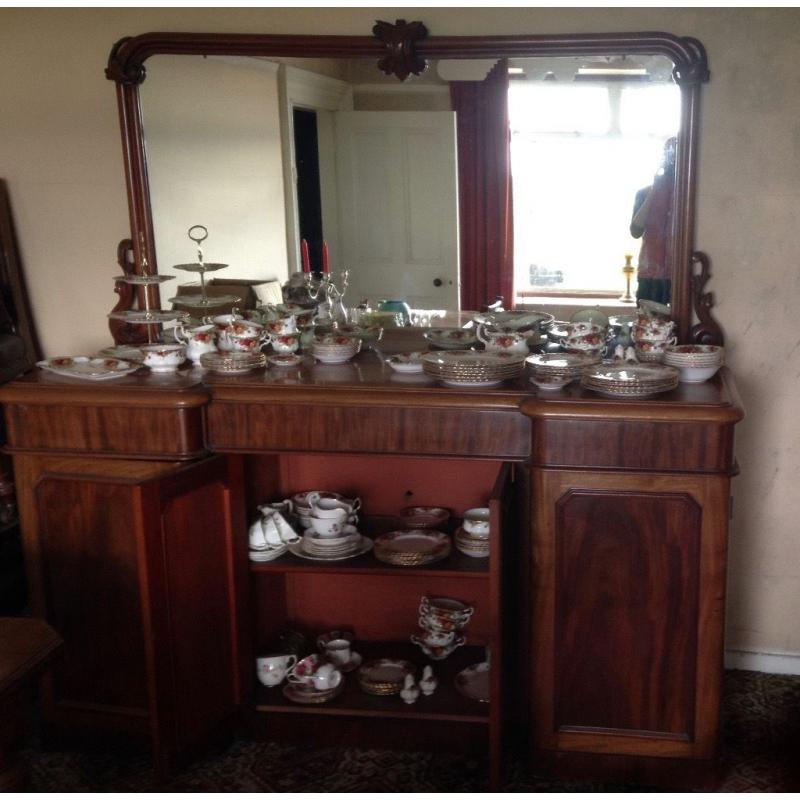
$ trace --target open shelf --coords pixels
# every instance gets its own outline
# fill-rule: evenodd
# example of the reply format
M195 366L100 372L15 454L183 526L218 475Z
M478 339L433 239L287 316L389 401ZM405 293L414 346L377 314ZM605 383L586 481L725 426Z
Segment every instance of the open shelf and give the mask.
M406 659L417 666L417 679L421 677L423 666L430 664L439 682L437 689L431 696L421 695L414 704L406 705L399 695L374 696L361 691L355 671L344 675L345 687L342 693L327 703L316 705L305 705L292 702L283 695L282 686L268 688L258 685L256 697L256 712L274 713L410 719L486 725L489 720L489 705L464 696L455 688L455 677L464 668L484 660L484 648L466 645L453 652L448 658L441 661L430 661L414 644L399 642L356 642L354 649L361 654L364 663L374 658L387 657Z
M250 570L255 573L266 572L270 573L291 571L302 572L358 573L366 571L374 574L391 575L462 576L472 578L489 578L489 558L474 558L457 551L454 544L451 553L447 559L419 567L395 566L378 560L372 551L352 559L326 562L307 559L288 553L270 562L250 562ZM400 529L399 521L393 517L380 517L375 516L364 518L359 525L359 530L363 535L373 539L382 533ZM441 529L451 533L459 526L460 520L451 521Z

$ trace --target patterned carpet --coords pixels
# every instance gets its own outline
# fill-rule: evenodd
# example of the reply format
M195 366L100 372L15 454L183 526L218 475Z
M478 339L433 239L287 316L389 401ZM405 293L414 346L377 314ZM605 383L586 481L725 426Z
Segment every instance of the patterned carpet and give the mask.
M143 792L160 791L183 792L483 792L486 787L486 760L455 755L336 748L312 749L243 740L179 773L165 785L155 783L147 757L123 752L100 752L83 748L47 750L34 746L22 753L31 775L31 792ZM792 791L800 789L800 676L782 676L732 670L726 674L721 758L722 792ZM527 773L518 765L513 768L506 792L642 791L642 787L586 782L551 780Z

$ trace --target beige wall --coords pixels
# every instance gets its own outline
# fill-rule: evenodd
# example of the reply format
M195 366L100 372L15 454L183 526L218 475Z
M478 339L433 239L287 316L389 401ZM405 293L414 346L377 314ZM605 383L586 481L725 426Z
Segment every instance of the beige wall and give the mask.
M212 277L285 281L288 276L281 137L279 117L277 65L253 59L223 61L213 58L178 56L156 56L148 61L148 75L140 93L146 140L150 189L159 272L176 278L161 289L164 301L175 294L178 285L198 281L197 274L173 270L171 265L197 261L196 249L186 234L190 226L203 224L210 233L203 245L205 262L228 263L228 268Z
M368 34L375 19L423 19L433 34L502 34L532 32L663 30L699 38L708 48L712 79L704 91L698 203L698 246L712 256L719 317L727 332L730 363L737 376L749 417L738 428L738 457L743 471L735 483L736 505L731 541L728 647L800 654L800 534L800 458L797 389L800 372L800 278L795 245L800 188L800 96L796 86L796 61L800 46L800 12L793 9L410 9L84 9L0 10L0 169L9 182L32 298L47 353L80 352L108 343L105 315L113 300L111 279L116 241L129 233L113 85L102 77L111 43L122 36L153 30L191 30L301 33Z

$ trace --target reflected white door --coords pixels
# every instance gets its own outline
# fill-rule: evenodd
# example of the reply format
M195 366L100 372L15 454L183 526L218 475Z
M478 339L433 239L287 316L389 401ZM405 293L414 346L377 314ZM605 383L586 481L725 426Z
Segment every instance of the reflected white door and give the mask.
M339 268L350 269L348 305L367 297L373 304L383 299L401 299L418 308L458 309L459 305L458 254L458 219L455 118L454 112L364 112L335 112L339 201Z

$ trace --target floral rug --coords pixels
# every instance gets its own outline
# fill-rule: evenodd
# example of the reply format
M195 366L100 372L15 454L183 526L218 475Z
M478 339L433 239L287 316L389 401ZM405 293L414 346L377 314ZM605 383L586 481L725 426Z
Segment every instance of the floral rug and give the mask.
M487 761L481 757L335 747L310 749L290 745L239 740L223 751L198 762L174 776L167 784L155 782L148 757L123 750L99 751L85 747L54 750L33 746L22 753L31 777L30 791L42 792L432 792L481 792L486 790ZM800 790L800 676L784 676L732 670L726 674L720 759L721 792L767 792ZM659 787L645 787L586 781L559 781L532 774L520 765L513 766L505 792L545 792L659 791Z

